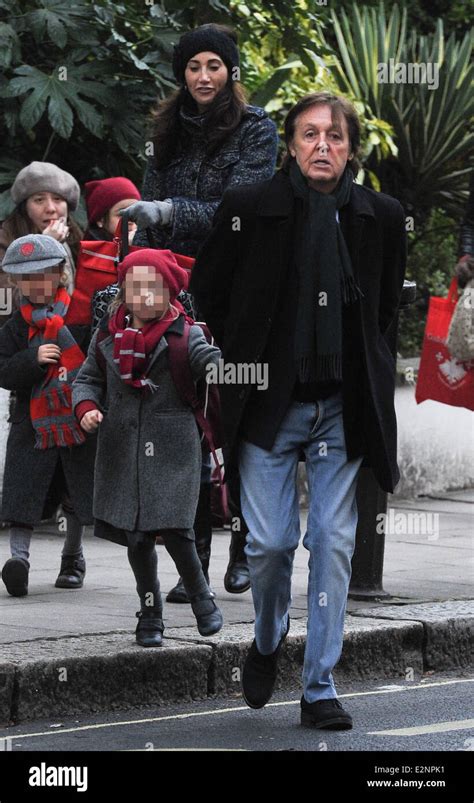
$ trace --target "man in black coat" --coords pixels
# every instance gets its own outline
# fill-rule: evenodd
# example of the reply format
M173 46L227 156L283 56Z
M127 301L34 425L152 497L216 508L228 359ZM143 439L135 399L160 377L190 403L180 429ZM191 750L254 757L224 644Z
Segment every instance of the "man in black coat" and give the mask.
M392 491L399 478L396 456L396 422L394 406L395 360L390 348L389 329L395 324L404 279L406 252L405 217L401 205L394 199L354 183L361 128L354 108L344 99L325 93L314 93L301 99L287 116L284 131L288 150L283 167L268 181L227 190L214 219L214 227L198 255L189 287L223 354L225 378L220 390L230 458L227 467L228 479L240 468L242 513L249 529L246 547L256 614L254 641L246 660L242 679L244 698L251 707L261 708L273 693L279 650L288 631L293 556L301 535L296 482L299 457L305 455L310 499L307 530L303 544L310 551L308 593L308 629L303 676L302 724L326 728L350 728L353 720L338 701L332 674L342 648L344 619L357 519L355 494L358 471L363 459L371 466L383 490Z

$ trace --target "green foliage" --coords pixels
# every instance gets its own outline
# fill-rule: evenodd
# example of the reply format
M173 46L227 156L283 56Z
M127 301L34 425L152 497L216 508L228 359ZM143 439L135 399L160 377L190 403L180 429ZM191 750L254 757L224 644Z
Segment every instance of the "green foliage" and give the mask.
M438 19L442 19L447 36L453 33L462 37L472 24L473 12L473 0L398 0L386 0L385 5L386 10L390 11L396 4L401 9L406 9L408 26L409 30L416 29L419 34L427 34L435 32ZM337 0L337 11L346 10L351 10L354 0ZM378 7L380 0L365 0L360 4L369 7ZM321 9L325 17L324 8L328 17L335 6L328 1L327 6Z
M461 42L456 41L453 35L445 41L442 21L438 20L436 33L421 38L416 31L408 29L406 8L401 14L396 4L387 19L382 1L378 8L361 8L354 2L351 17L344 11L331 13L339 55L330 68L341 90L361 101L365 100L375 116L384 120L393 127L398 153L397 158L386 157L377 146L366 165L379 179L381 189L399 199L408 213L414 216L417 226L422 226L433 206L443 207L452 215L459 215L467 199L468 176L474 165L474 95L472 91L474 68L472 61L472 32L466 33ZM410 64L418 63L439 65L439 87L430 90L428 83L385 83L380 80L379 64L389 64L392 58L393 63Z
M88 179L123 174L140 184L144 168L148 115L154 102L175 87L171 69L172 47L184 31L209 21L231 24L240 33L242 79L252 103L266 106L281 129L286 112L303 93L320 89L338 89L325 64L331 60L331 49L323 42L323 8L317 0L279 0L268 5L258 0L225 4L211 0L184 5L180 0L152 4L130 0L116 3L111 0L76 0L72 5L64 0L0 0L0 136L4 145L0 167L0 220L12 208L8 188L18 169L31 160L53 160L77 177L81 184ZM377 142L384 154L395 153L390 125L375 116L365 101L357 103L364 128L367 157Z
M20 3L0 0L0 104L0 137L4 145L0 165L0 186L7 186L17 170L30 161L51 159L76 176L80 182L109 175L126 174L140 184L145 160L146 122L150 108L157 97L162 97L174 86L170 65L172 46L180 36L179 12L174 16L157 4L151 6L145 3L80 0L26 0ZM0 220L12 209L7 190L0 194Z
M324 8L317 0L298 0L290 3L286 2L263 4L258 0L250 0L246 3L234 2L230 7L234 22L240 33L244 83L250 93L252 103L264 106L282 132L284 119L290 108L306 93L322 90L340 92L337 82L329 68L335 61L333 49L326 43L324 34L326 26ZM396 155L397 150L392 138L392 129L390 125L378 117L363 99L356 98L356 106L362 123L363 161L368 159L375 144L379 146L384 156ZM345 91L346 95L353 99L352 93Z

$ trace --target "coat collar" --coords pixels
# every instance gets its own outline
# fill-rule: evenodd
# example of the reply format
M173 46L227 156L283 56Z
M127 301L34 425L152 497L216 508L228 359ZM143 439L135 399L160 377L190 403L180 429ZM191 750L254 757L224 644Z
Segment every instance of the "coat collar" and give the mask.
M261 217L290 217L293 211L294 197L289 176L285 170L279 169L268 184L260 200L256 214ZM375 213L367 193L360 185L354 184L352 188L349 204L341 213L341 219L345 211L349 211L351 217L375 217Z

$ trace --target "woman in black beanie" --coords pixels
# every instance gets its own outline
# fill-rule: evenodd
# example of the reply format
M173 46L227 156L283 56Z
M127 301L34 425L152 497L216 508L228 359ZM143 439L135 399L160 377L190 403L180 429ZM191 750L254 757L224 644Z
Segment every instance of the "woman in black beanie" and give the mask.
M172 68L179 88L159 104L154 116L153 153L147 165L142 192L142 200L127 209L127 218L139 224L133 245L148 246L147 227L152 230L155 248L168 248L176 253L194 256L210 231L214 214L226 189L231 186L255 183L272 177L276 163L278 137L275 125L262 108L248 105L240 81L239 55L236 33L226 26L207 24L184 34L175 47ZM210 506L210 456L204 454L201 493L195 522L196 544L206 576L208 571L212 530ZM224 581L226 590L232 593L242 593L249 588L248 568L244 551L245 529L244 525L241 532L232 533L229 564ZM180 581L168 596L168 601L185 602L187 597Z
M213 216L227 187L252 183L272 177L275 169L277 148L277 129L263 109L246 104L244 91L240 83L239 53L234 32L225 26L208 24L184 34L175 48L173 59L173 72L179 87L171 96L161 102L154 114L153 154L149 159L145 175L142 194L143 201L132 206L127 213L140 227L134 239L134 245L148 245L146 227L152 228L156 246L195 257L199 247L210 230Z

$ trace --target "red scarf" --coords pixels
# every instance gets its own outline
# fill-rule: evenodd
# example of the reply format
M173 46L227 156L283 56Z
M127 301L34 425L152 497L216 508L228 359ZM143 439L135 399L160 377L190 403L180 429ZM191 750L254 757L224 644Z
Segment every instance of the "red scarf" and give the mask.
M140 389L147 389L153 392L158 388L146 375L151 354L164 334L176 318L176 313L172 310L168 310L163 318L152 320L139 329L129 327L126 322L127 310L126 304L122 303L110 320L108 325L109 331L114 337L114 347L113 358L118 366L122 380L127 384ZM180 314L185 314L183 308L179 302L174 300L173 304L178 310Z
M64 287L58 287L52 307L32 305L26 297L22 298L20 308L23 319L29 324L28 341L29 348L37 348L46 343L56 343L61 349L60 361L50 364L44 378L32 388L30 404L30 416L36 435L35 448L43 449L78 445L84 442L86 438L73 413L71 399L71 386L85 358L82 352L64 322L71 298Z

